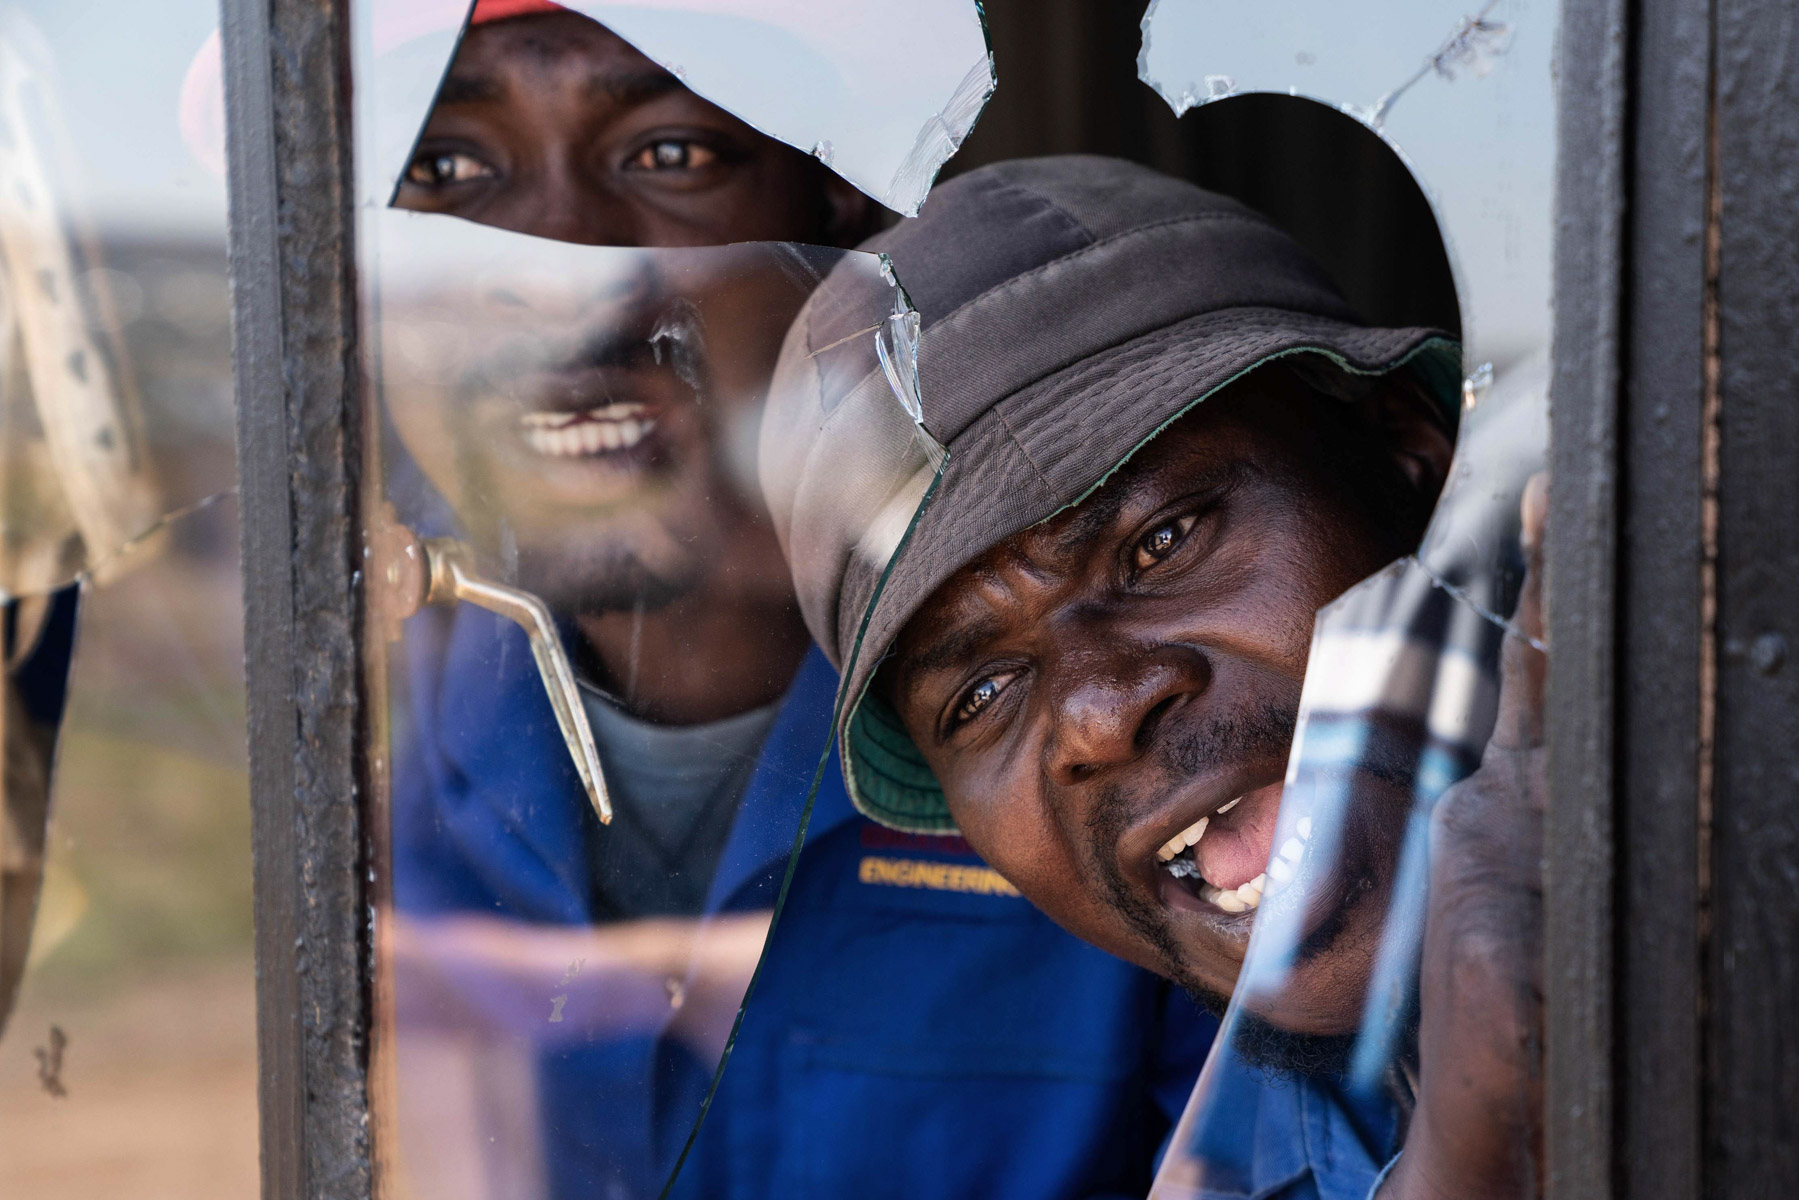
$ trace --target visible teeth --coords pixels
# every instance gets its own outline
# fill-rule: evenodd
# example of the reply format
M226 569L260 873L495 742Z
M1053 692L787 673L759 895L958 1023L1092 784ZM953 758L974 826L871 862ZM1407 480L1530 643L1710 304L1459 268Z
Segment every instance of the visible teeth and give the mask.
M1163 844L1157 851L1156 858L1170 874L1177 878L1191 878L1197 881L1197 890L1202 898L1227 913L1236 914L1256 909L1268 884L1269 875L1282 882L1291 876L1291 866L1278 858L1268 873L1262 874L1234 889L1226 890L1215 887L1201 878L1197 862L1191 857L1182 857L1184 851L1200 841L1209 825L1210 817L1202 817ZM1217 809L1213 816L1228 812L1244 799L1240 796ZM1289 840L1288 844L1303 852L1303 838ZM1304 827L1309 831L1309 818Z
M543 456L574 457L582 454L583 439L579 429L556 429L528 428L525 432L526 441L533 451Z
M1237 889L1227 891L1202 883L1199 889L1202 898L1229 913L1239 913L1254 909L1258 906L1261 894L1259 886L1255 886L1256 880Z
M1202 883L1199 890L1203 899L1230 913L1239 913L1257 908L1264 892L1266 876L1258 875L1255 879L1233 890L1224 890Z
M1197 864L1190 858L1183 857L1164 861L1164 866L1175 878L1191 878L1197 881L1197 889L1201 898L1229 913L1239 913L1257 908L1266 886L1267 875L1259 875L1236 889L1226 890L1215 887L1201 878Z
M1218 891L1212 902L1227 912L1238 913L1248 910L1252 906L1235 892L1228 892Z
M647 410L645 405L637 403L612 403L580 411L531 411L520 414L519 423L525 427L550 428L563 428L584 419L600 421L621 421L629 418L642 416Z
M1265 885L1268 878L1280 885L1291 881L1304 854L1313 822L1309 816L1300 818L1296 823L1297 835L1287 838L1269 864L1266 875L1258 878Z
M1196 845L1203 835L1210 819L1202 817L1163 845L1157 852L1158 861L1167 862L1188 846Z
M646 407L636 404L613 404L579 413L525 413L518 418L525 441L534 452L549 457L579 457L630 449L641 441L655 426L654 419L645 419Z

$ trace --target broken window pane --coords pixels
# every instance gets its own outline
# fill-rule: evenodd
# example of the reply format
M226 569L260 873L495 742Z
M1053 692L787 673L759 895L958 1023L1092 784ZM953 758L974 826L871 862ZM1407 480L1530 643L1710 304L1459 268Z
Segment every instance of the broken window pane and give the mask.
M525 145L567 151L555 119L534 116L530 139L483 140L494 117L466 107L532 20L667 65L725 118L812 147L702 80L703 57L669 53L621 9L585 10L612 31L529 6L464 33L447 78L454 24L364 27L362 233L379 423L369 553L392 646L370 685L388 719L379 1038L391 1178L457 1195L657 1191L686 1151L679 1194L709 1195L767 1172L771 1194L915 1175L983 1077L1028 1100L1015 1130L983 1111L993 1131L966 1155L1014 1182L1030 1145L1047 1176L1091 1190L1140 1191L1160 1132L1156 1090L1180 1096L1213 1026L1162 983L1047 928L1026 897L1102 946L1152 966L1167 961L1085 929L1063 887L1085 868L1044 874L1045 841L963 820L898 676L959 649L912 645L904 626L955 563L937 553L953 534L1022 538L1061 508L1117 516L1106 497L1210 421L1240 419L1261 391L1360 413L1395 406L1432 439L1420 489L1446 498L1428 531L1423 507L1328 579L1286 589L1289 635L1324 607L1306 676L1304 636L1281 660L1292 692L1273 697L1241 811L1231 889L1140 857L1151 888L1176 888L1237 937L1261 921L1243 980L1287 997L1305 982L1306 921L1281 924L1308 854L1332 862L1370 756L1386 775L1358 980L1329 984L1344 1054L1377 1074L1406 1057L1421 919L1419 830L1442 790L1474 767L1495 717L1494 670L1521 577L1518 494L1539 456L1543 311L1547 223L1502 201L1541 168L1535 131L1504 177L1439 178L1450 122L1402 141L1452 241L1467 347L1426 329L1370 330L1286 250L1238 260L1233 230L1268 252L1270 231L1236 208L1101 163L992 170L978 238L948 231L971 193L946 190L884 237L903 294L868 257L791 242L851 243L856 223L791 222L781 183L757 182L754 214L681 220L626 204L609 213L497 160ZM1494 79L1537 43L1496 37L1489 14L1427 37L1404 72L1352 101L1302 88L1397 137L1407 105L1498 47ZM1211 258L1146 216L1142 236L1169 243L1050 299L1004 283L1006 268L1075 273L1124 251L1099 233L1118 198L1207 208ZM1218 1100L1245 1042L1241 1004L1168 1159L1216 1186L1234 1167L1199 1138L1210 1118L1259 1110ZM770 892L733 904L734 854L753 827L763 879L793 874L761 989L737 1015L773 911ZM1191 55L1207 99L1257 87L1250 53L1209 34ZM1252 339L1245 380L1183 375L1226 325ZM789 763L777 732L806 700L812 662L844 693L808 709L813 751ZM1020 670L973 678L943 713L1007 711ZM1004 925L978 966L944 919L953 900L987 906L963 924ZM627 147L676 175L710 167L701 138ZM1397 1135L1391 1104L1368 1123L1367 1184ZM1107 1158L1067 1130L1100 1138L1125 1121L1144 1152ZM857 1135L844 1113L906 1111L901 1133ZM992 268L993 304L965 311L959 272ZM910 979L897 1017L893 963L926 960L943 986ZM838 806L793 864L806 804ZM771 526L752 537L714 534L764 504ZM798 668L771 652L803 616ZM1161 644L1117 666L1120 679L1164 661ZM845 762L813 774L834 723ZM733 55L729 68L764 72L779 56ZM1007 778L978 788L996 804L1016 796ZM1086 422L1049 430L1057 401ZM1051 1101L1042 1077L1085 1080ZM739 576L730 596L707 591L716 573ZM1422 660L1406 639L1420 626L1433 638ZM1173 42L1152 19L1149 59ZM730 1038L743 1040L711 1093Z
M907 13L769 4L354 4L365 345L371 746L374 758L375 1144L393 1190L449 1195L657 1195L686 1156L675 1194L833 1194L876 1181L928 1195L948 1167L1033 1194L1138 1192L1213 1028L1165 984L1054 929L1027 896L1079 929L1047 840L959 821L892 673L912 660L903 622L957 566L936 551L972 526L990 543L1101 512L1195 427L1262 388L1354 406L1421 396L1445 403L1460 436L1438 508L1416 551L1325 605L1255 765L1287 769L1246 790L1229 894L1204 876L1211 848L1138 846L1144 876L1255 932L1225 1036L1170 1151L1164 1186L1248 1190L1305 1171L1303 1139L1255 1134L1292 1096L1259 1076L1285 1052L1315 1077L1358 1185L1386 1163L1419 1085L1416 981L1427 952L1425 829L1447 787L1474 768L1498 717L1497 662L1519 646L1520 492L1540 463L1546 353L1550 13L1519 3L1355 21L1315 4L1244 15L1164 0L1147 18L1144 69L1176 108L1264 90L1316 97L1381 130L1418 170L1454 251L1464 328L1460 360L1423 330L1377 345L1288 258L1243 281L1261 304L1199 295L1220 273L1175 243L1086 277L1109 201L1167 184L1089 161L1049 206L1002 208L1063 185L1001 172L980 238L897 228L890 261L848 247L918 202L993 85L977 8L945 0ZM219 158L216 48L176 85L211 15L75 39L68 15L38 7L65 82L110 85L27 91L35 135L63 105L76 170L0 201L12 343L0 413L10 693L0 993L25 978L0 1060L0 1138L39 1179L69 1180L54 1105L92 1085L130 1103L174 1079L194 1119L133 1161L137 1193L194 1194L244 1169L249 1074L241 794L228 507L197 507L229 486L222 271L217 187L172 151L167 109L117 103L121 63L154 62L144 94L181 97L180 131L201 162ZM680 103L678 127L605 144L611 176L585 191L504 158L584 147L514 55L542 25L628 71L644 104ZM1307 1001L1327 887L1349 880L1373 896L1352 986L1330 981L1333 1046L1283 1037L1283 1003ZM1133 409L1233 320L1257 340L1243 389L1221 378ZM54 802L41 787L60 683L74 592L53 589L85 573L89 618ZM958 271L1073 273L1082 286L963 311ZM968 680L941 714L952 723L1020 704L1015 661ZM1185 509L1102 557L1106 569L1160 561L1207 518ZM750 161L732 204L693 208L693 179ZM1236 309L1284 307L1271 282L1316 299L1297 330ZM1116 663L1112 684L1164 664L1183 638L1165 636ZM1304 594L1292 632L1375 560ZM1065 605L1022 624L1087 637ZM103 212L97 239L76 234L79 192ZM11 170L26 171L55 134L15 143ZM1212 811L1211 847L1227 846L1235 800ZM616 202L626 171L673 176ZM1364 822L1367 776L1379 782L1383 821ZM118 1047L165 1049L133 1074ZM26 951L15 894L37 906ZM1269 231L1222 207L1207 223ZM122 1142L139 1123L83 1121ZM485 111L497 73L512 107ZM1080 419L1043 433L1058 401ZM145 947L178 970L150 980ZM112 1075L79 1075L94 1047ZM28 204L54 192L55 223Z
M1409 1172L1527 1195L1540 1188L1540 885L1542 622L1539 579L1526 576L1527 545L1540 544L1542 503L1525 485L1544 465L1548 371L1554 7L1496 0L1468 13L1423 6L1381 22L1303 2L1231 16L1185 0L1159 0L1145 18L1141 73L1177 111L1249 91L1289 91L1337 105L1381 133L1406 157L1433 203L1456 269L1463 323L1462 398L1456 456L1419 549L1320 610L1265 870L1253 881L1255 922L1218 1044L1171 1145L1155 1194L1175 1198L1302 1180L1359 1194ZM1334 1142L1330 1155L1313 1154L1313 1124Z
M1197 1068L1211 1022L1167 1003L1167 985L1060 932L960 839L896 834L854 810L830 747L839 671L855 671L855 635L944 459L924 425L916 313L878 257L842 251L878 226L880 213L850 182L902 209L855 165L905 132L896 171L928 180L991 82L972 9L922 10L901 38L873 38L865 16L836 69L858 86L898 67L906 81L880 97L879 110L795 88L785 53L737 54L747 9L690 15L694 58L642 88L679 133L765 131L804 145L749 144L765 165L731 185L619 205L617 176L586 192L526 173L499 178L500 156L570 144L568 113L543 111L491 141L494 112L463 104L548 30L586 66L644 65L609 31L568 13L477 7L448 78L441 26L387 39L375 9L361 67L365 282L378 416L369 553L391 646L370 687L387 718L378 863L378 1142L391 1186L452 1195L657 1195L678 1163L675 1195L836 1193L875 1180L927 1194L943 1186L942 1142L980 1121L995 1131L952 1166L963 1187L1003 1177L1082 1192L1147 1187L1155 1139ZM785 105L801 99L846 132L823 150L848 183L800 155L821 135L778 128L755 96L717 110L668 83L677 76L709 99L707 57L725 47ZM704 139L659 137L624 147L674 176L705 174ZM813 46L840 16L809 7L768 17ZM1115 1143L1100 1132L1147 1112L1145 1134ZM783 889L791 890L765 955L762 946ZM757 992L738 1012L759 957ZM878 50L880 72L854 66Z
M1193 0L1157 0L1145 15L1141 75L1178 113L1220 97L1249 92L1290 93L1323 101L1369 123L1403 153L1437 211L1457 274L1469 362L1502 365L1540 351L1547 343L1554 129L1551 57L1558 7L1540 0L1492 0L1466 9L1421 1L1383 8L1379 19L1337 4L1300 2L1270 6L1250 15Z
M620 244L689 244L762 239L853 245L875 213L846 194L854 188L900 214L915 213L938 170L965 137L995 85L978 7L967 0L932 0L893 22L876 4L843 4L824 9L783 0L725 4L672 0L646 4L439 1L433 5L374 3L365 8L365 39L379 68L374 101L364 105L365 185L369 202L447 213L566 240ZM802 210L804 190L826 175L847 183L826 213Z

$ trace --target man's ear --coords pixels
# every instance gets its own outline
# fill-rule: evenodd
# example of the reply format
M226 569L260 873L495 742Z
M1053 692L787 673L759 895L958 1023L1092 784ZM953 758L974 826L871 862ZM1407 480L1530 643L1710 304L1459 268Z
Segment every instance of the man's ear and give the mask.
M825 235L827 244L846 249L853 248L885 227L887 212L881 205L839 175L820 164L819 169L824 173Z
M1381 431L1396 465L1429 510L1445 483L1453 455L1454 439L1440 404L1411 374L1402 371L1382 381L1383 385L1369 389L1356 402L1363 418Z

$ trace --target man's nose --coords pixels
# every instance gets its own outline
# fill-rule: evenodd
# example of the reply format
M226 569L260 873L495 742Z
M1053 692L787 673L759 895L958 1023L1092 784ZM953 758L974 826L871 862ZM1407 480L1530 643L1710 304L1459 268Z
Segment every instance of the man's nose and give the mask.
M1177 705L1204 692L1210 674L1203 658L1187 647L1146 647L1127 643L1084 649L1065 655L1058 665L1065 681L1056 694L1047 766L1053 781L1063 786L1086 782L1107 769L1134 762L1153 742L1158 725Z
M531 187L518 189L505 205L494 223L541 238L587 245L637 246L643 241L636 215L628 203L611 189L588 182L577 169L553 165L541 171Z

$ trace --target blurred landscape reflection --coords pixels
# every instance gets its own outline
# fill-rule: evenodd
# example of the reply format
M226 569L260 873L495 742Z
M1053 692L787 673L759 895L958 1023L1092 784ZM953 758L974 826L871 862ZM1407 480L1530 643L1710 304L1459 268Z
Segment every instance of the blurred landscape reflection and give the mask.
M76 265L74 285L94 339L107 345L115 386L137 406L155 502L148 520L181 512L82 598L68 706L52 786L44 877L23 982L0 1039L0 1194L38 1199L254 1197L258 1178L248 786L245 763L234 462L224 184L182 138L183 81L218 19L209 0L94 6L35 1L0 8L0 37L29 71L7 78L0 113L37 131L57 226ZM15 409L23 386L15 370L0 385ZM15 481L0 497L7 517L20 503ZM119 549L87 545L89 564Z

